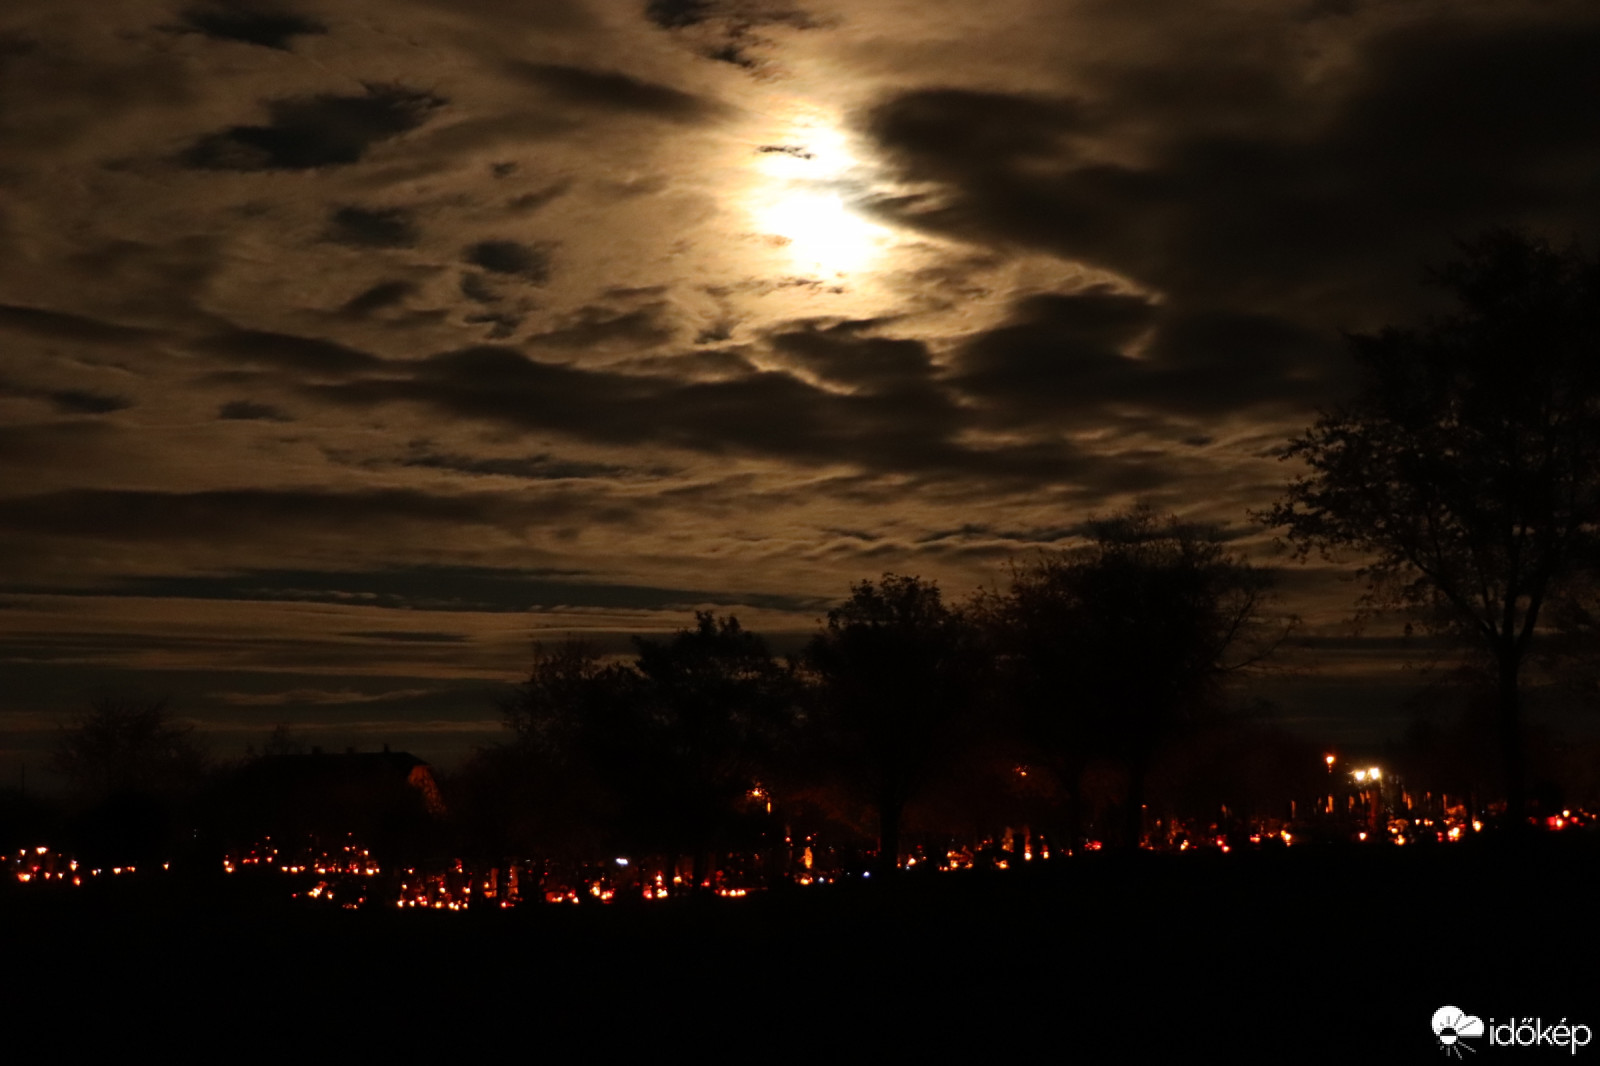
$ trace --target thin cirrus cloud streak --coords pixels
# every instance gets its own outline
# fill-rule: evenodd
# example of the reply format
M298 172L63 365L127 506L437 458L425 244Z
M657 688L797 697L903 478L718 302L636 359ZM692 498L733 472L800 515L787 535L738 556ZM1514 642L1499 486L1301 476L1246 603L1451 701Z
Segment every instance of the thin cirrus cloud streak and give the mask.
M530 637L580 631L622 652L629 633L668 630L707 605L796 640L853 581L890 569L938 578L953 594L1002 579L1008 558L1072 544L1083 519L1142 499L1197 520L1232 522L1236 545L1265 559L1271 535L1244 522L1284 481L1276 449L1350 383L1339 332L1418 318L1436 307L1423 267L1489 224L1592 236L1600 121L1593 107L1600 17L1586 4L1156 3L873 4L706 0L534 4L298 0L269 7L131 0L81 10L24 0L0 12L6 202L0 205L0 498L1 745L17 759L47 743L37 724L79 707L93 685L168 690L185 713L235 739L284 719L319 728L332 744L425 734L445 760L482 741L489 679L514 680ZM1394 650L1374 643L1330 652L1274 695L1304 727L1335 733L1361 679L1390 707ZM1286 603L1327 634L1350 609L1335 569L1284 570ZM451 624L396 625L419 610Z

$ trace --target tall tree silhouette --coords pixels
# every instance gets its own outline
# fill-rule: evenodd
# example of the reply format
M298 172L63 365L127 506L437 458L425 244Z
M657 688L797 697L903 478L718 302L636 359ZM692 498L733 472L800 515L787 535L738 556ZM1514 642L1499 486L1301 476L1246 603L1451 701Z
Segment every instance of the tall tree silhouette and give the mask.
M810 642L804 659L821 683L826 732L865 788L878 816L880 835L879 860L884 872L897 870L902 818L907 804L923 786L951 720L967 705L972 684L971 628L963 615L945 605L936 583L886 573L877 584L867 580L853 586L849 601L829 612L825 629Z
M482 858L495 859L514 854L536 854L570 860L590 860L625 842L618 820L623 794L643 742L633 738L638 675L628 666L606 662L597 648L578 639L551 645L536 643L529 676L500 706L506 726L516 735L513 743L479 751L450 779L452 816L469 849Z
M642 716L631 736L646 746L637 750L631 784L634 818L648 834L675 853L686 849L694 859L694 886L705 884L712 848L727 841L741 800L760 782L763 768L793 724L794 701L789 670L774 659L761 636L743 629L734 617L719 619L710 612L697 612L696 625L663 642L636 638L638 675L642 678L637 707Z
M1350 339L1364 381L1356 397L1324 412L1316 423L1287 447L1286 458L1304 462L1310 471L1294 480L1265 520L1284 529L1302 551L1348 549L1363 557L1371 604L1419 609L1433 626L1469 637L1493 664L1497 681L1497 729L1508 810L1521 827L1526 794L1520 678L1543 613L1566 579L1595 562L1596 525L1600 520L1600 262L1575 246L1557 250L1544 240L1511 231L1493 231L1462 247L1462 257L1436 273L1458 302L1457 310L1418 329L1391 328Z
M1139 508L1089 525L1090 544L1079 552L1043 557L1015 571L1010 591L998 607L1007 672L1030 740L1050 758L1071 798L1069 833L1078 832L1081 774L1092 757L1112 757L1127 774L1121 842L1132 848L1141 840L1146 778L1154 757L1183 720L1216 701L1223 675L1261 661L1281 642L1287 628L1269 624L1262 613L1267 577L1225 550L1214 532Z

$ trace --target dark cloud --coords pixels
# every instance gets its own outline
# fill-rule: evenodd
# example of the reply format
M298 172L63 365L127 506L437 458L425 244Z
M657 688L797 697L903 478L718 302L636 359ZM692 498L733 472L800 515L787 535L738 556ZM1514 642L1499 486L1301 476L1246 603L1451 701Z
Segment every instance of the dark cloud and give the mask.
M423 448L399 461L400 466L444 470L478 476L497 476L539 481L622 477L630 473L629 467L617 465L556 458L548 454L520 457L475 457L430 451Z
M370 147L419 127L446 100L431 93L398 86L368 85L361 96L344 96L328 94L273 101L268 105L270 124L237 126L201 138L182 154L181 162L196 169L251 171L268 170L300 170L351 164L361 160Z
M792 328L772 334L768 339L776 351L793 357L799 365L825 379L846 385L879 389L905 387L920 380L931 378L935 369L925 344L920 341L867 335L878 323L871 321L845 321L834 323L801 323L798 329Z
M806 465L841 463L876 471L905 471L934 477L969 476L1091 482L1120 490L1151 488L1172 476L1162 457L1153 455L1090 456L1058 440L980 448L960 442L963 432L979 425L976 414L943 389L921 382L846 395L816 387L783 372L759 371L709 380L688 380L663 373L628 373L537 361L510 347L481 346L443 353L413 363L390 363L383 372L304 388L309 396L359 408L399 402L418 404L452 417L490 422L525 432L556 432L601 444L681 448L704 453L766 456ZM669 370L675 359L655 364Z
M294 421L291 417L273 406L245 400L230 401L220 407L217 417L221 420L233 420L287 422Z
M646 19L661 29L672 32L700 56L753 71L765 65L764 54L770 52L773 42L759 32L764 27L783 27L803 30L815 28L820 24L805 11L783 0L649 0L644 9Z
M234 330L213 335L195 343L196 350L234 362L301 371L317 376L341 376L382 366L382 360L367 353L325 340L275 332L254 330Z
M237 540L270 535L279 530L318 527L332 530L381 529L393 522L462 524L515 522L517 509L498 499L441 496L415 490L385 489L349 492L282 489L249 489L184 492L85 489L55 492L14 499L0 516L0 529L60 536L123 541Z
M115 396L77 389L48 390L42 395L48 399L59 412L69 414L104 414L133 407L133 401L125 397Z
M568 192L571 187L570 181L559 181L544 188L520 195L507 202L508 209L517 213L530 214L537 211L549 203Z
M817 610L827 603L816 597L618 583L576 570L498 569L479 567L379 567L371 571L243 570L231 574L199 576L181 575L118 578L95 591L104 595L216 600L355 603L378 608L495 612L517 612L562 606L576 607L691 610L695 606L746 606L785 610ZM17 588L30 592L71 592L61 588L20 584Z
M1006 412L1025 410L1034 415L1056 416L1070 410L1099 410L1101 405L1139 394L1150 374L1146 366L1123 351L1154 322L1156 307L1141 296L1098 289L1075 295L1040 295L1022 302L1007 322L974 338L963 350L955 381L964 391L1000 402Z
M423 631L376 630L347 632L340 635L363 640L382 642L425 643L461 643L467 640L466 634L437 631Z
M489 283L483 275L468 272L462 275L459 284L459 289L463 296L474 302L482 304L496 304L503 298Z
M859 530L840 528L826 528L821 531L829 536L841 537L845 539L870 543L879 541L883 539L882 534Z
M929 190L881 202L879 210L903 223L988 244L1029 246L1117 270L1191 302L1253 301L1256 312L1313 300L1341 315L1360 307L1393 306L1398 287L1414 293L1418 262L1448 252L1447 235L1475 233L1490 223L1524 222L1587 233L1600 222L1591 176L1600 165L1600 110L1576 104L1600 93L1600 17L1570 24L1427 23L1389 32L1365 44L1352 76L1309 92L1293 66L1298 56L1183 56L1144 67L1104 68L1082 102L952 89L924 89L895 95L867 113L864 124L906 180ZM1148 139L1137 163L1107 157L1093 145L1126 129Z
M1021 302L1008 321L973 338L963 349L951 382L966 392L995 403L1000 417L1068 418L1072 424L1108 420L1131 411L1169 415L1213 416L1266 404L1308 407L1342 383L1337 375L1345 360L1332 339L1279 318L1236 311L1188 310L1158 305L1142 296L1095 287L1074 295L1040 295Z
M0 378L0 394L41 401L49 404L59 413L73 415L99 415L126 409L133 406L133 401L127 398L83 389L65 388L53 388L32 386Z
M380 283L369 288L353 297L340 307L340 313L347 316L359 318L380 310L400 304L409 296L415 292L416 286L408 281L395 280Z
M759 368L751 361L748 352L736 349L719 348L682 352L662 353L629 360L621 365L631 372L662 375L680 380L721 380L743 377L759 372Z
M0 305L0 329L24 333L46 339L101 345L122 345L140 341L152 336L152 331L105 322L89 317L22 306Z
M487 332L488 339L499 340L511 337L524 321L524 316L520 314L500 312L483 312L464 316L462 322L471 325L485 325L490 327Z
M91 465L104 461L106 455L122 437L114 422L88 417L19 425L0 425L0 457L22 467L43 467L64 462L82 465Z
M465 261L496 274L519 277L535 284L543 284L549 277L551 244L531 245L509 240L487 240L471 245L463 254Z
M668 304L657 302L631 311L623 312L600 306L589 306L581 309L561 326L529 336L529 343L558 348L575 349L590 349L619 344L635 351L663 345L674 337L674 331L664 317Z
M590 370L533 360L510 348L478 347L433 356L417 364L411 381L373 378L316 390L331 399L365 404L390 400L419 401L454 413L522 427L561 430L587 439L622 444L660 443L708 451L743 450L783 455L802 461L867 461L893 453L906 462L925 446L938 453L941 438L961 420L954 404L929 396L918 397L920 408L884 400L839 396L815 389L784 373L758 373L723 381L687 382L671 378Z
M701 122L726 115L729 110L725 105L670 87L638 79L626 74L562 65L518 62L510 65L510 70L517 78L540 89L546 96L563 103L619 112L643 114L681 122Z
M699 24L709 18L713 6L711 0L650 0L645 6L645 15L651 22L664 29L677 29Z
M419 231L410 213L400 208L372 209L344 206L332 212L325 238L330 241L355 247L378 248L404 248L414 246L419 236Z
M954 89L922 89L903 94L879 106L870 114L867 127L872 136L921 171L931 171L959 179L990 167L1008 168L1028 158L1057 158L1071 145L1071 136L1091 130L1084 105L1077 100Z
M189 8L181 14L181 24L184 29L216 39L233 41L288 51L293 37L326 33L326 27L308 18L287 11L245 6L209 6Z

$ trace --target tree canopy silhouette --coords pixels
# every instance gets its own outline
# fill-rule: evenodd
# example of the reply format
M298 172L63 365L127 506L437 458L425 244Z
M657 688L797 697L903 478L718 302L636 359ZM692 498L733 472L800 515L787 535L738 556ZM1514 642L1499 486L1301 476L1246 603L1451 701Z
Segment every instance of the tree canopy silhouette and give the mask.
M146 862L172 846L176 815L202 784L209 767L206 751L192 739L192 727L171 717L164 701L106 697L93 700L89 710L61 732L53 753L52 767L64 780L80 811L75 821L77 844L93 857Z
M789 670L774 659L762 637L742 628L734 616L718 619L709 611L696 613L696 627L679 631L667 642L635 638L638 654L636 668L643 681L638 693L637 739L644 743L631 780L637 785L635 819L671 851L686 850L694 857L694 885L705 884L710 850L729 836L741 799L760 783L763 769L790 729L795 706Z
M854 586L849 601L829 612L825 629L807 647L806 662L821 682L826 731L852 772L858 774L880 819L880 864L885 872L898 868L901 820L907 803L924 784L933 756L952 718L966 706L972 680L970 627L961 614L945 605L936 584L913 577L885 574L877 584L866 580Z
M489 811L497 791L522 810L519 840L577 853L583 841L666 856L674 869L679 854L693 857L695 886L705 884L711 854L746 828L750 796L792 730L795 702L789 670L773 658L762 637L742 628L736 619L698 611L695 625L663 640L637 638L634 664L605 663L594 648L577 641L537 647L531 676L502 707L508 725L519 737L515 746L474 760L465 784L486 793L475 809ZM489 848L506 835L480 824L476 832Z
M1453 292L1458 309L1417 329L1390 328L1349 339L1364 381L1354 398L1328 410L1286 449L1285 458L1304 462L1310 471L1294 480L1265 520L1284 529L1301 551L1350 549L1364 557L1370 604L1422 610L1433 626L1470 637L1494 664L1497 678L1497 727L1508 809L1520 826L1526 798L1519 678L1543 613L1566 580L1594 563L1600 508L1600 262L1577 247L1553 248L1547 241L1512 231L1492 231L1462 246L1462 257L1437 272L1437 281Z
M164 700L145 700L104 697L91 701L90 709L62 731L53 753L52 768L65 779L70 789L84 799L96 802L118 793L164 794L196 784L208 761L205 752L192 738L192 727L171 717Z
M1080 825L1081 776L1092 758L1109 758L1122 766L1127 776L1121 843L1134 848L1141 840L1146 778L1159 748L1184 720L1215 702L1223 675L1261 661L1277 647L1287 630L1266 624L1262 609L1269 582L1264 574L1227 552L1213 529L1185 525L1143 507L1089 524L1090 543L1078 552L1046 556L1016 570L1010 589L997 608L1006 673L1029 739L1051 762L1070 798L1069 834L1075 837Z

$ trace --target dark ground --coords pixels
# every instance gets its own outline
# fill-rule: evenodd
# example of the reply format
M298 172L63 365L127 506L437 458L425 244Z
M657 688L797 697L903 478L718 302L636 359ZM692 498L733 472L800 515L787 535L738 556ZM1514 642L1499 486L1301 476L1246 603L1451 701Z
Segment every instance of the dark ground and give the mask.
M566 1058L839 1061L957 1047L991 1058L1087 1062L1246 1061L1445 1062L1428 1022L1447 1003L1488 1019L1530 1016L1600 1026L1600 925L1595 914L1600 852L1590 839L1550 837L1523 849L1487 841L1436 848L1288 849L1268 854L1094 855L1016 872L908 875L897 884L798 889L739 900L686 900L624 906L526 906L513 912L320 911L171 880L36 893L15 885L0 895L8 1019L111 1036L121 1046L279 1047L291 1052L399 1041L404 1047L453 1046L464 1057ZM1577 1053L1480 1046L1477 1062L1600 1057L1600 1042Z

